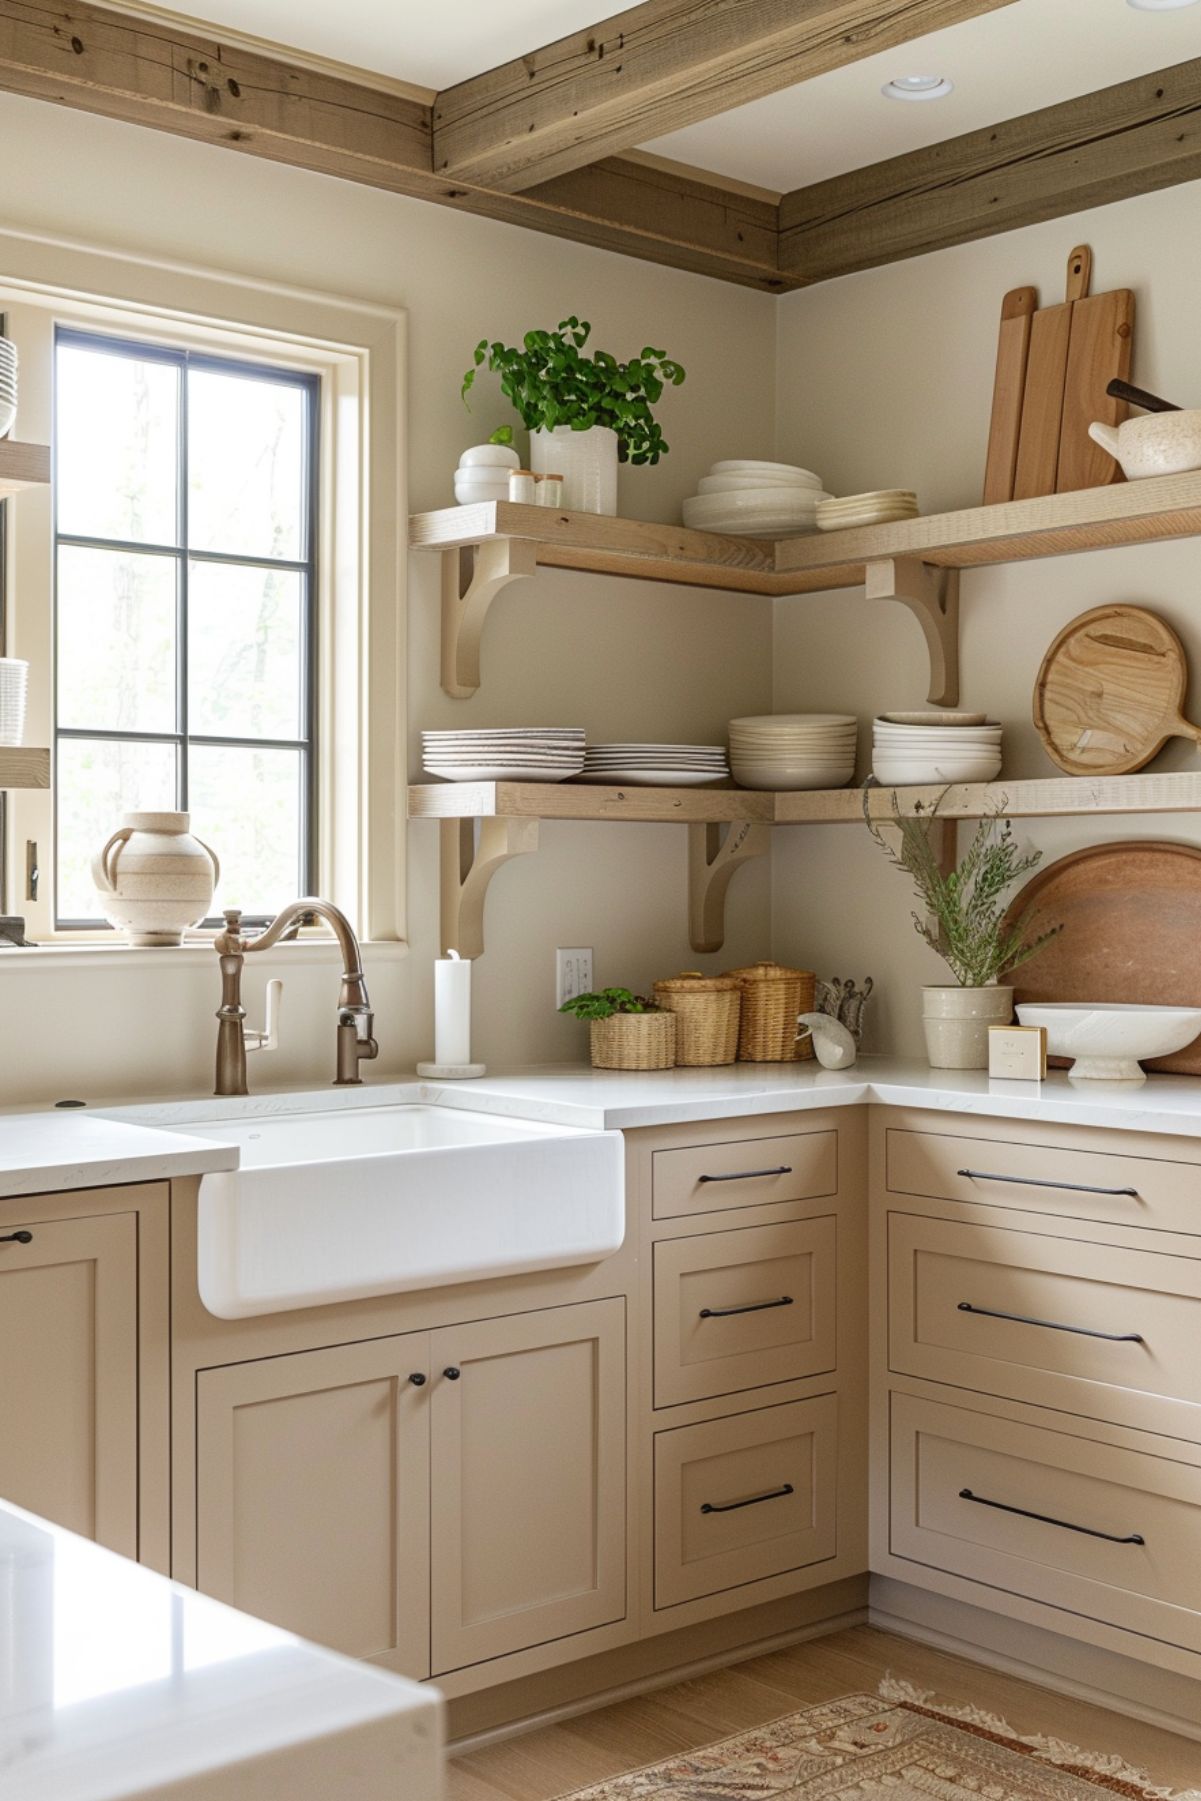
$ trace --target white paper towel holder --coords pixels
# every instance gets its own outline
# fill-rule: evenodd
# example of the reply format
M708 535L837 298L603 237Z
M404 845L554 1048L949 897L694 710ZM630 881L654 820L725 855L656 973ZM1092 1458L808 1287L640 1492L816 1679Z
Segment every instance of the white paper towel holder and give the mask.
M431 1062L419 1062L416 1067L417 1073L421 1078L439 1080L461 1080L483 1077L486 1073L486 1065L482 1063L473 1063L457 1065L443 1065Z

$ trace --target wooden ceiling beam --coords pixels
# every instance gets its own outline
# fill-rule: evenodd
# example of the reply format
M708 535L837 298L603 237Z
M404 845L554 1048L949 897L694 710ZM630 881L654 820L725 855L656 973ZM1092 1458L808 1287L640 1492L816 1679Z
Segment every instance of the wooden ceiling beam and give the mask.
M636 159L611 158L518 195L492 192L476 183L450 182L432 170L430 107L417 100L177 30L166 22L126 16L105 7L51 0L0 0L0 90L30 96L466 211L646 260L773 292L790 284L777 273L776 206L714 181L656 168Z
M647 0L639 5L441 92L434 102L434 168L446 175L479 181L492 188L516 191L926 34L1011 4L1014 0Z
M937 250L1201 177L1201 58L1089 94L785 194L780 206L780 268L792 285L804 285Z

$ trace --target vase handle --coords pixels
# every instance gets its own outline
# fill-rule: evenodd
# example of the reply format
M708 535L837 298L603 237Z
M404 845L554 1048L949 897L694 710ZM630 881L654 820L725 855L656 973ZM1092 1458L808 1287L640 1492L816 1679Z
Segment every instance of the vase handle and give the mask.
M117 830L108 840L101 851L92 860L91 868L95 885L102 894L113 894L115 890L115 875L114 868L110 867L110 857L114 867L116 854L121 844L125 843L131 836L134 828L126 826Z
M215 851L206 843L198 838L194 841L199 844L209 857L213 866L214 882L214 891L220 882L221 868L219 859Z

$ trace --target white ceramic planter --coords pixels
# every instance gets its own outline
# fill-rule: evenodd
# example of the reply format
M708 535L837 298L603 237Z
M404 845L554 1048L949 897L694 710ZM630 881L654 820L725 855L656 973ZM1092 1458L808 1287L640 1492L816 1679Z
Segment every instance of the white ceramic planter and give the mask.
M29 664L21 659L0 657L0 746L19 746L23 743L27 697Z
M163 812L130 812L93 861L92 870L104 917L135 946L163 946L180 944L183 931L208 916L220 868L216 854L190 833L188 812Z
M923 987L923 1024L931 1068L975 1070L988 1068L988 1030L991 1025L1009 1025L1013 1016L1013 987L999 985L971 988L947 985Z
M530 433L531 467L536 475L561 474L564 479L562 505L567 510L614 516L617 512L618 441L616 433L606 427L594 427L578 432L567 426L558 426L549 432L539 429Z

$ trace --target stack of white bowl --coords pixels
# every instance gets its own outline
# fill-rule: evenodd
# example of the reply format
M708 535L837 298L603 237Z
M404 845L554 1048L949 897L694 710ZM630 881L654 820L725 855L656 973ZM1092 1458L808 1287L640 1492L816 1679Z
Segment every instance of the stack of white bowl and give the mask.
M483 501L507 500L509 496L509 472L521 467L518 453L504 445L484 444L463 451L454 479L456 501L463 506Z
M1000 773L1002 726L988 721L984 714L960 712L890 713L875 719L873 734L873 773L880 782L895 786L942 782L989 782Z
M431 774L453 781L507 781L556 782L574 778L583 770L585 753L585 732L583 728L528 728L428 731L422 733L424 769Z
M817 474L795 465L738 459L716 462L698 484L698 494L683 501L683 522L690 528L737 535L762 536L815 531L817 502L829 499Z
M854 777L857 742L857 720L854 715L816 714L748 716L729 722L731 765L735 779L742 787L777 791L842 787Z
M5 438L15 425L17 409L17 391L18 357L17 346L10 340L0 337L0 439Z

